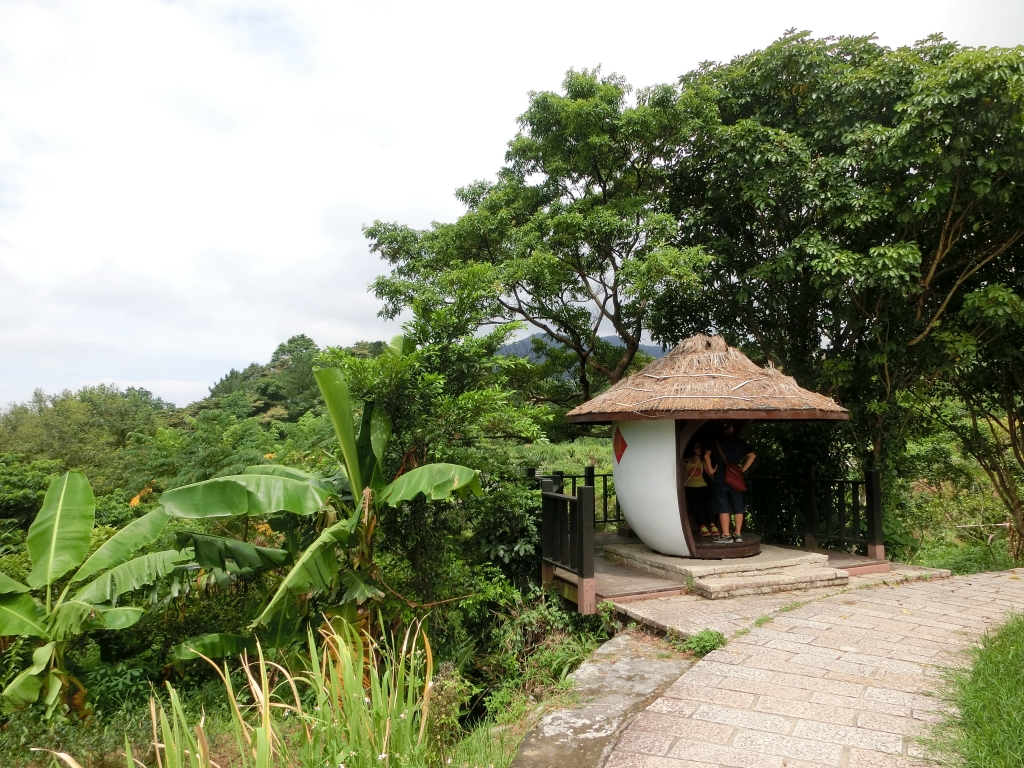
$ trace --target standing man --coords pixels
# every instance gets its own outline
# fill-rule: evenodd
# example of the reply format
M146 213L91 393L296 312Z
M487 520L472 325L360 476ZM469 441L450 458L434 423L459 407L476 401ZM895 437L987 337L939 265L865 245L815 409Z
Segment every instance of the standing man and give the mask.
M757 457L745 442L734 434L734 426L727 421L722 427L720 439L704 452L704 462L708 473L713 479L713 511L718 513L721 535L712 539L713 543L742 543L742 532L744 513L744 503L743 492L735 489L726 482L727 463L737 465L741 473L745 473ZM735 515L735 525L734 534L730 536L730 515Z

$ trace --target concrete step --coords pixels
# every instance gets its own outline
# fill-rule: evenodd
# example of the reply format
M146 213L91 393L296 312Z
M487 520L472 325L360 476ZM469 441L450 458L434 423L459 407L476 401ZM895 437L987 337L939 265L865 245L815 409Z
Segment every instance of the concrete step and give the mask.
M850 578L846 571L816 564L808 564L771 572L730 573L706 576L693 581L690 591L708 599L717 599L752 595L756 595L833 586L845 586Z
M759 554L751 557L722 560L703 560L662 555L654 552L640 542L611 543L604 547L604 555L608 559L634 569L686 585L689 591L710 599L748 595L753 595L847 584L849 575L846 571L829 566L829 556L823 553L763 545Z

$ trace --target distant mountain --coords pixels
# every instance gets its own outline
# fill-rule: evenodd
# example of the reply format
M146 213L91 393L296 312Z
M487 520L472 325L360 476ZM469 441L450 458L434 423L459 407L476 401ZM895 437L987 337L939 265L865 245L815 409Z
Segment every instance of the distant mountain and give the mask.
M498 354L523 358L535 362L540 362L538 357L532 350L532 339L539 338L550 342L550 338L545 334L538 333L505 345L498 349ZM658 346L641 344L639 350L654 358L659 358L667 354ZM625 345L618 336L605 336L600 339L616 347L621 347Z

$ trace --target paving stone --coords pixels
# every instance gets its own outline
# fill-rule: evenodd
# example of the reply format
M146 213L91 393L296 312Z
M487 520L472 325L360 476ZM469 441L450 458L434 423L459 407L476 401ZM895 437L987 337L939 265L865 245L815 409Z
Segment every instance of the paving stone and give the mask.
M857 727L842 726L803 720L799 720L793 731L794 736L847 746L856 746L877 751L897 754L902 753L903 738L897 734Z
M733 748L774 755L786 758L793 758L825 764L839 765L843 751L843 745L829 743L818 740L752 731L742 731L736 735L732 743Z
M855 748L850 748L848 757L847 768L934 768L934 764L920 761L902 756Z
M688 716L699 706L699 702L675 698L667 696L658 699L649 706L647 711L680 716Z
M621 737L616 745L616 749L621 749L653 755L665 755L676 738L669 734L637 730L630 728Z
M754 710L781 715L793 718L800 718L842 725L855 725L857 721L857 711L851 708L832 706L819 703L796 701L767 695L758 697Z
M605 768L720 768L717 764L695 762L690 760L683 760L616 750L605 764Z
M706 671L725 677L737 677L754 680L759 680L763 681L771 679L772 675L772 671L729 665L723 664L716 662L705 662L703 661L698 664L703 667Z
M808 689L792 687L780 684L775 679L769 682L748 680L740 678L723 679L717 684L719 688L750 693L757 695L769 695L788 700L809 700L812 692Z
M908 736L922 736L928 731L928 725L923 721L912 718L895 716L877 712L865 711L860 714L856 723L858 727Z
M694 720L699 720L726 725L778 733L789 733L793 727L794 719L767 713L736 709L709 704L703 704L690 716Z
M910 716L913 710L911 708L894 704L866 699L842 696L821 692L813 692L810 698L812 702L824 705L835 706L859 710L880 712L897 716Z
M682 679L667 689L664 694L665 698L682 699L697 702L724 705L740 709L748 709L752 705L756 698L753 694L694 684Z
M828 766L832 768L839 765L842 748L835 751L833 745L823 745L810 742L784 745L776 741L768 746L755 738L751 743L728 747L683 740L678 741L667 756L734 768L809 768L813 766ZM814 757L796 757L796 751L804 752ZM803 740L790 740L798 742Z
M704 722L687 717L681 717L648 711L639 714L627 730L631 731L636 730L663 734L684 738L697 739L711 743L726 744L733 733L733 728L725 724Z
M864 690L864 685L792 674L779 674L773 681L785 686L854 697L860 696Z

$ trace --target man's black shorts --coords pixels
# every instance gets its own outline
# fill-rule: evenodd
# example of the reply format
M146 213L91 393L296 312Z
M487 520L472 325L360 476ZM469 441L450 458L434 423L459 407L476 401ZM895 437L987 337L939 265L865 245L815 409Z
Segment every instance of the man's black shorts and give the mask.
M716 482L714 485L713 508L715 513L727 513L744 514L744 494L735 490L725 483L720 483Z

